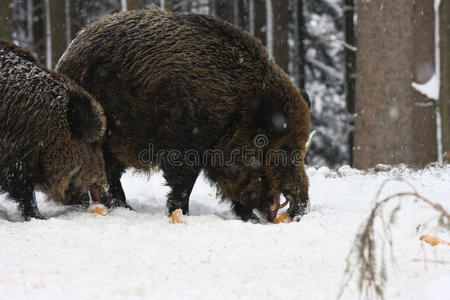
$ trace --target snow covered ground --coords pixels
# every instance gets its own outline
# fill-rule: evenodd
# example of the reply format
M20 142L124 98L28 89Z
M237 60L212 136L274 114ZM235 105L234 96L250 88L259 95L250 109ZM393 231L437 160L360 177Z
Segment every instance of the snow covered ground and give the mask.
M412 189L399 179L406 179L424 196L450 210L450 165L417 171L401 168L369 174L345 167L335 171L324 168L309 168L311 212L298 223L257 225L237 220L227 204L218 202L213 188L200 177L191 196L191 215L186 218L188 224L170 224L165 212L165 195L167 191L160 173L149 177L142 175L125 174L123 181L127 195L136 211L118 209L105 216L94 215L69 207L61 207L43 200L43 195L38 195L40 210L51 219L45 221L11 222L19 217L14 204L0 196L0 283L0 299L235 299L334 299L338 293L343 275L347 255L359 227L372 208L377 192L384 181L389 180L380 197ZM428 233L450 242L450 232L435 227L437 213L422 203L404 200L397 222L393 227L395 266L388 261L387 299L450 299L450 247L442 245L433 247L420 241L419 236ZM352 285L345 292L343 299L354 299L358 297L356 286Z

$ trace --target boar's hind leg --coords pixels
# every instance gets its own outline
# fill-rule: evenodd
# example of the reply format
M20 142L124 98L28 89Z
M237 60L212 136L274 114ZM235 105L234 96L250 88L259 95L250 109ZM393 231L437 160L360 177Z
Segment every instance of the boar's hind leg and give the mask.
M2 189L8 193L10 198L14 200L19 204L19 208L25 220L29 220L32 218L41 219L45 219L40 213L37 207L34 191L34 184L33 175L29 173L31 169L24 166L20 163L12 163L9 168L4 168L1 175Z
M259 223L259 218L253 213L253 209L247 206L245 206L239 203L234 203L234 210L237 216L241 218L241 220L245 222L249 221L253 223Z
M170 214L177 209L182 209L183 214L188 214L189 210L189 197L200 171L194 168L187 168L177 167L172 166L162 168L167 184L171 189L171 191L168 196L167 205L169 215Z

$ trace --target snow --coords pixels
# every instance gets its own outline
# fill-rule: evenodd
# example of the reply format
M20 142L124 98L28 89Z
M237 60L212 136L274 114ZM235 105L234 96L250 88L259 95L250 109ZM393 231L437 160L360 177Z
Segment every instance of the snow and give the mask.
M435 72L431 78L427 82L420 84L412 81L412 87L430 99L437 101L439 101L440 95L440 87L441 83L440 74L440 26L439 12L441 0L434 0L434 14L435 18L434 27L435 56ZM438 154L437 161L441 163L443 160L442 131L442 121L439 106L437 105L435 110L436 118L436 124L437 144Z
M126 11L127 9L127 0L121 0L120 3L121 7L121 11Z
M422 298L427 299L427 298L431 298L435 300L448 300L448 298L450 294L450 271L449 271L426 283L426 284L422 291ZM429 296L432 295L432 297Z
M440 82L438 77L435 73L428 81L423 84L421 84L414 82L411 83L412 87L424 95L431 99L438 100L439 96L439 88Z
M50 219L25 222L13 222L9 219L18 219L15 205L0 195L0 210L5 212L0 218L0 294L2 299L199 299L333 299L338 294L345 266L345 260L359 227L368 215L381 185L388 180L378 199L397 192L412 191L401 179L409 181L419 193L450 210L450 165L415 171L404 167L391 168L380 166L380 172L364 172L345 167L336 170L309 167L311 211L298 222L278 225L245 223L237 219L227 204L218 202L214 189L202 178L198 179L191 197L191 215L186 217L187 224L170 224L165 212L165 196L168 190L160 173L149 176L127 172L122 181L131 206L136 210L113 209L108 216L93 215L75 208L57 206L38 193L39 208ZM432 247L418 240L422 234L430 234L450 242L450 232L436 226L436 213L424 204L404 199L396 222L392 228L396 261L395 266L388 260L388 280L385 293L386 299L448 299L450 275L450 248L443 245ZM358 293L354 283L344 293L343 299L358 299ZM385 216L394 205L387 207Z

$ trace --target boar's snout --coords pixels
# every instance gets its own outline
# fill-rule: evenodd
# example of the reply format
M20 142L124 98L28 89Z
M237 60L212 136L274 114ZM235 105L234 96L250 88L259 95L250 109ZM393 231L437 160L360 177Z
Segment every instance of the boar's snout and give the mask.
M309 195L304 196L300 195L294 196L294 194L287 191L281 192L277 191L273 197L273 201L269 209L268 218L268 222L272 222L276 219L279 210L285 207L289 204L288 213L289 217L293 219L297 219L308 212L309 208ZM282 203L280 203L281 195L283 195L286 200Z

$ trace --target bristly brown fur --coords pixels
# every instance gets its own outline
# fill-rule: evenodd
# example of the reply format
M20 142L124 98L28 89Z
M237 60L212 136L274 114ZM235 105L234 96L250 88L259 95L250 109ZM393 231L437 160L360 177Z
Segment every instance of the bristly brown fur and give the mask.
M310 116L308 106L302 95L289 78L268 56L260 41L230 24L215 17L195 14L176 14L152 9L123 12L105 17L84 28L76 37L59 62L57 70L73 79L97 98L103 106L108 120L108 132L105 143L105 164L113 195L123 203L125 199L119 178L127 166L142 169L160 167L163 171L168 184L172 189L168 201L169 212L181 207L185 214L188 210L189 195L201 169L217 186L222 196L232 201L238 214L244 219L253 218L252 208L257 208L266 213L277 190L292 195L296 200L290 207L289 214L294 216L304 213L308 200L308 181L302 161L300 166L276 166L266 161L261 168L253 168L242 163L242 157L236 157L233 166L218 166L209 161L196 166L172 166L164 159L156 164L144 164L139 155L152 145L154 155L160 150L193 150L202 154L211 149L219 149L224 155L225 161L232 156L234 151L245 146L249 149L259 150L252 141L258 133L268 137L270 143L262 149L265 153L270 149L302 150L304 154L309 131ZM277 111L286 118L287 127L277 132L272 131L269 112Z
M41 217L34 199L34 188L39 189L55 200L64 203L70 203L85 193L91 184L106 185L106 179L100 141L103 137L106 125L106 120L102 108L89 94L67 77L48 70L34 59L29 52L11 43L0 41L0 191L8 193L10 197L18 202L25 218Z

